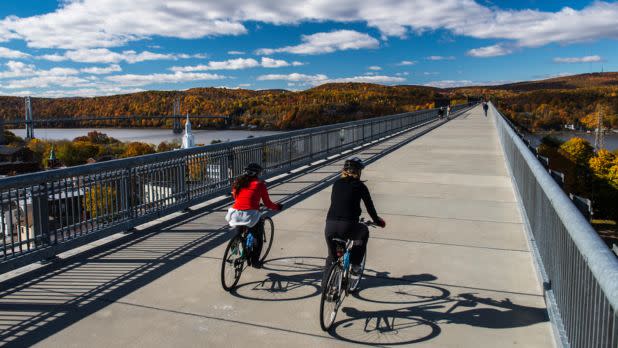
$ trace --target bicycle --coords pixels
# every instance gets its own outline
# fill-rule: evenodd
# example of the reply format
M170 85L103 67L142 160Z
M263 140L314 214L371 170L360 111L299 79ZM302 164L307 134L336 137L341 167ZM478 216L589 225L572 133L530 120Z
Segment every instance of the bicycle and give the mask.
M343 302L344 298L351 293L356 291L360 284L364 270L367 255L365 254L361 263L359 272L356 274L351 273L350 254L353 247L362 245L362 240L357 240L333 238L332 240L337 243L337 260L329 267L322 293L320 303L320 323L322 330L327 331L331 328L335 320L338 310ZM361 218L359 222L371 227L375 227L374 223Z
M222 287L227 291L234 289L238 282L242 273L247 266L251 265L251 256L255 243L255 237L249 227L245 226L236 226L237 232L229 242L225 250L222 261L221 272L221 279ZM262 236L262 248L259 259L260 263L264 262L270 251L272 246L274 235L274 224L271 218L267 215L267 210L262 210L259 224L264 224L261 230Z

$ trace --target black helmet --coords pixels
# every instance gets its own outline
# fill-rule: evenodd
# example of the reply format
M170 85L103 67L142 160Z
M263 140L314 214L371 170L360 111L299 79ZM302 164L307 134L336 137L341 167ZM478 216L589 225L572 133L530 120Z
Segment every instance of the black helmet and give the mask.
M255 163L250 163L244 168L244 172L246 175L253 176L257 176L261 173L263 169L259 164Z
M361 159L357 157L354 157L349 159L344 162L344 170L352 170L359 171L365 168L365 165Z

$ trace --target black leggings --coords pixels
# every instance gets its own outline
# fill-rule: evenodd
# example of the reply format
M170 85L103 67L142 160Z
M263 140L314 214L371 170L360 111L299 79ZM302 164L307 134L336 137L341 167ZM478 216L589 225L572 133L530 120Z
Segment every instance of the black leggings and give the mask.
M367 225L357 222L333 220L326 220L325 235L328 251L328 256L326 262L325 273L328 268L336 259L336 243L331 239L333 238L359 240L363 241L362 245L352 247L350 260L352 265L357 265L361 263L366 251L368 238L369 238L369 231Z
M250 258L251 264L254 265L258 263L263 245L264 224L264 220L260 219L258 223L248 230L253 234L254 238L254 242Z

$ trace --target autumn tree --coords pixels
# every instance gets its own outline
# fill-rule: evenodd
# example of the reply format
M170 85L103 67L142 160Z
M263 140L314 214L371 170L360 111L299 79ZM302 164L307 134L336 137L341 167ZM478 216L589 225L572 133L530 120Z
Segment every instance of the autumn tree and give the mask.
M589 162L589 166L591 170L596 176L601 177L606 177L608 176L613 165L615 164L616 156L612 153L604 149L600 149L594 157L590 158Z
M127 146L124 152L123 151L122 157L131 157L155 153L155 149L153 145L145 143L139 142L132 142L127 145Z
M47 167L47 161L49 156L49 152L51 148L51 144L47 141L36 138L34 138L27 143L26 147L34 153L34 159L38 162L44 167Z
M4 135L5 143L11 145L19 144L23 143L24 140L20 137L15 135L13 132L6 130L4 130ZM0 145L4 145L2 144L0 144Z
M180 143L177 141L168 142L166 141L162 141L157 147L157 152L164 152L173 150L178 149L181 147Z
M97 156L99 149L96 145L88 142L77 142L61 141L56 144L55 150L57 159L63 164L67 166L72 166L86 163L89 158L93 158Z
M108 218L111 218L115 212L119 200L116 189L109 185L95 185L87 190L83 198L83 205L90 218L95 218L104 216Z
M618 222L618 210L617 206L618 198L618 157L606 150L602 149L593 157L589 161L590 170L594 173L593 190L595 207L596 213L599 218L608 218Z
M584 139L578 137L574 137L563 143L560 147L561 152L563 152L566 156L568 158L576 164L582 166L587 166L589 160L594 154L594 150L590 143Z

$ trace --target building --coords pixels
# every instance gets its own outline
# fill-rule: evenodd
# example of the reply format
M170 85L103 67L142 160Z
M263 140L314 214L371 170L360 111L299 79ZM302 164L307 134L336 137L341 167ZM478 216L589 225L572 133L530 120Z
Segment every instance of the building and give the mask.
M192 133L191 123L190 122L189 115L187 112L187 116L185 125L185 129L182 140L182 148L185 149L193 147L195 147L195 143L193 134Z
M58 185L64 189L54 193L44 191L42 195L32 188L25 191L20 199L5 195L0 196L0 233L5 245L12 245L17 248L35 247L36 243L41 243L43 238L49 238L49 242L54 242L57 235L53 234L48 236L37 235L34 228L36 219L33 200L41 200L47 204L47 212L45 216L38 216L39 219L47 220L48 230L66 229L60 237L65 238L71 238L74 233L79 233L83 227L83 220L89 217L88 207L93 205L86 202L87 197L84 189L75 187L76 180L69 180L65 183L60 181Z
M0 175L12 175L31 172L38 171L40 167L38 162L34 158L34 154L31 150L24 146L16 146L0 145Z

